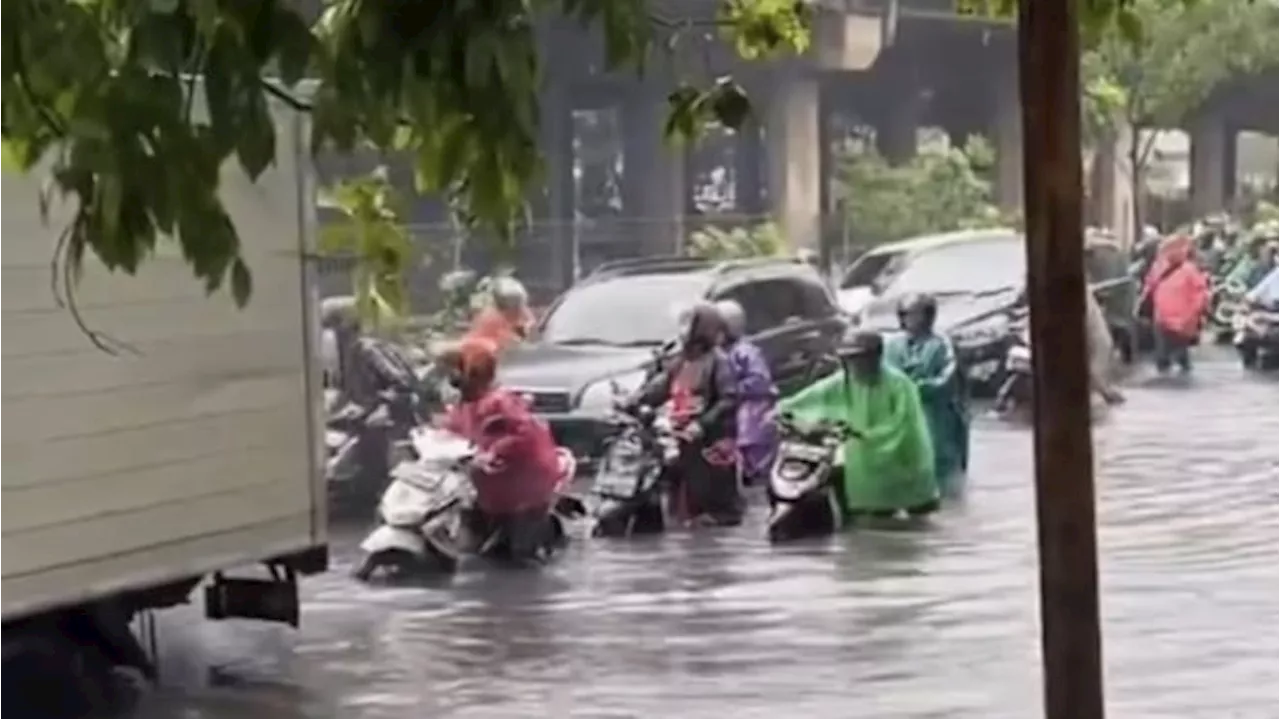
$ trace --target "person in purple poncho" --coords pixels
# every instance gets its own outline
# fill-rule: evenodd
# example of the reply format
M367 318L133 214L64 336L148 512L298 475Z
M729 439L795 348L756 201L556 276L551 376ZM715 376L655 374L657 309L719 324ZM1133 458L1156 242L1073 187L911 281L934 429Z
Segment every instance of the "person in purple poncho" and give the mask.
M717 303L716 308L722 318L724 331L723 348L733 368L738 387L739 399L737 414L737 443L743 480L746 485L764 481L771 469L779 441L777 430L772 415L778 396L768 365L759 347L744 337L746 325L745 311L737 302L725 300Z

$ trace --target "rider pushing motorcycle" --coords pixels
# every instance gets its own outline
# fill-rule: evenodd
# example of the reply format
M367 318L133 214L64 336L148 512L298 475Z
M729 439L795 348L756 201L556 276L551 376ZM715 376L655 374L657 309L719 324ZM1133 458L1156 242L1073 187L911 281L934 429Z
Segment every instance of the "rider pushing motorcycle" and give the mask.
M456 348L456 372L451 377L460 393L460 399L444 419L444 428L469 440L481 450L473 466L473 478L477 493L477 506L467 517L472 533L483 540L499 532L505 534L512 559L519 561L545 561L553 532L551 512L560 471L556 445L547 425L535 417L523 399L496 386L497 348L490 342L476 337L464 341Z
M713 304L699 303L692 308L677 356L620 408L632 414L642 405L654 407L669 403L672 423L682 437L681 451L676 470L680 479L674 498L686 517L700 524L729 526L741 523L743 510L739 482L735 441L738 398L737 378L728 358L718 347L723 331L723 319Z
M844 470L842 499L847 516L893 516L901 512L916 515L928 514L938 509L940 492L935 474L934 452L926 416L915 382L900 370L885 363L882 338L875 332L859 332L839 350L842 368L779 403L780 412L799 422L841 422L852 430L844 448Z

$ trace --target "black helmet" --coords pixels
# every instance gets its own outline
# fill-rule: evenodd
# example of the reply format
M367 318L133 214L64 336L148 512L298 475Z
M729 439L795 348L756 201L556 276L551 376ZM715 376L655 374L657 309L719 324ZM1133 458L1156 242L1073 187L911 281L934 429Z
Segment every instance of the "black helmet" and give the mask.
M927 320L931 323L937 318L937 300L931 295L923 293L912 293L901 298L898 304L897 311L900 317L912 312L918 311L923 313Z
M858 357L871 355L880 356L883 351L883 341L879 333L873 331L855 330L847 334L845 338L837 348L836 353L838 358L845 361Z

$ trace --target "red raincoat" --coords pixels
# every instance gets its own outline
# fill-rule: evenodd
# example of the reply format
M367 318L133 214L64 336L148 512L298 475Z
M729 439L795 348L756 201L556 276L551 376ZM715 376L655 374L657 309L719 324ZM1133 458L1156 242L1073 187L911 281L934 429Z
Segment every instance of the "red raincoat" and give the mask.
M1190 239L1179 238L1166 245L1148 273L1144 283L1144 292L1152 298L1153 319L1157 327L1172 334L1192 340L1199 335L1204 313L1210 300L1209 283L1203 272L1190 260Z
M490 514L504 515L550 506L559 474L557 447L547 425L531 414L527 404L522 398L500 389L491 389L488 393L473 401L461 403L451 409L444 422L445 428L470 440L496 460L497 470L491 473L476 471L474 475L480 510Z

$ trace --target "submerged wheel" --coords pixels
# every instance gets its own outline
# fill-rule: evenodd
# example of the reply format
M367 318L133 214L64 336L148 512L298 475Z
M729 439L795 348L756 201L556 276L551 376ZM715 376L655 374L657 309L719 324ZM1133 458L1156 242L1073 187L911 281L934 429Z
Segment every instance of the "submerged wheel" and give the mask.
M364 557L353 571L353 577L360 581L368 581L380 566L380 559L378 554L372 554Z
M663 508L660 502L654 501L645 504L637 510L632 525L632 532L636 534L654 534L663 532L665 528L665 518Z
M1250 369L1255 368L1258 364L1258 347L1253 344L1246 344L1237 347L1242 365L1245 369Z

